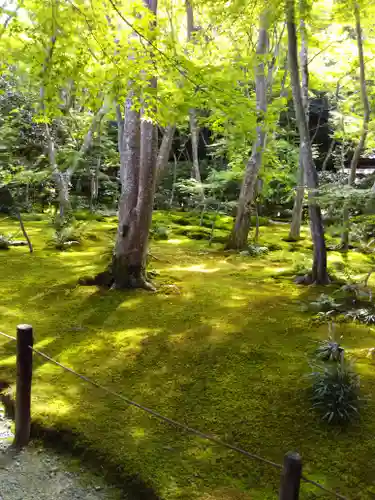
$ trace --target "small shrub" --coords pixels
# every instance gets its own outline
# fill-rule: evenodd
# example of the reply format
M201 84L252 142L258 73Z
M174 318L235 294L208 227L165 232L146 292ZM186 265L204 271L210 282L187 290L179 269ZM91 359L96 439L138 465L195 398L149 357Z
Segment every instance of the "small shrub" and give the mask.
M312 396L313 408L319 411L322 415L322 419L330 423L334 423L343 424L352 421L354 417L358 416L361 404L359 375L355 373L354 368L348 363L344 361L338 363L331 363L322 367L312 374L313 381L312 390Z
M295 263L293 267L292 274L294 274L298 276L308 275L311 271L311 267L312 265L311 260L306 257L303 257L302 259Z
M345 318L354 321L352 320L357 321L361 323L368 324L375 324L375 311L372 309L366 308L362 308L360 309L354 309L349 311L345 314Z
M0 250L9 250L10 244L11 242L10 238L4 235L0 234Z
M58 226L52 239L52 243L55 248L59 250L64 250L72 246L81 244L84 238L85 225L81 223L74 222L70 224L64 223L60 228Z
M153 227L151 231L151 235L152 237L155 241L164 240L168 240L169 238L169 231L167 227L163 226L160 226L156 225L158 226Z
M244 256L248 256L257 257L267 254L269 252L269 248L265 246L256 245L251 243L248 247L248 249L241 252L240 251L240 255Z
M318 359L322 361L327 361L340 362L344 354L344 350L339 343L335 341L330 337L329 339L321 342L317 349L315 353Z
M337 311L340 306L341 305L337 303L334 298L328 295L323 293L324 294L319 295L315 301L310 302L310 309L320 312Z

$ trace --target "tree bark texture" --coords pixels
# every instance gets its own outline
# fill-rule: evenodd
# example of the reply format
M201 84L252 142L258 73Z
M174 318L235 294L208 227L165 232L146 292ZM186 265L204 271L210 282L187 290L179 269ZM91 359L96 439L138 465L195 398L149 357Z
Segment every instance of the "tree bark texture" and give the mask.
M164 131L162 142L158 154L156 164L156 176L157 178L156 183L158 183L163 177L167 168L169 158L172 147L176 126L172 125L168 125Z
M193 165L191 175L197 182L201 183L201 176L199 162L198 145L199 147L199 129L197 121L197 115L196 111L193 107L189 112L189 120L191 137L192 153ZM194 15L192 6L189 0L186 0L187 31L187 37L188 41L191 41L193 33L197 30L194 23Z
M359 142L354 152L351 162L348 183L350 187L354 185L356 176L357 166L361 155L365 147L368 133L368 128L370 117L370 109L367 90L365 70L364 54L363 49L360 9L357 1L354 1L354 11L356 26L356 35L358 51L360 74L360 82L361 98L364 111L362 128ZM343 217L343 230L341 242L343 250L348 250L349 244L349 210L348 206L344 206Z
M156 174L157 130L154 124L144 115L147 108L145 103L141 114L134 109L134 94L130 91L125 106L125 119L123 125L123 136L119 138L119 143L121 162L121 171L122 191L119 203L119 217L117 237L111 268L113 288L140 288L153 289L152 285L147 282L146 273L146 264L148 247L149 231L151 226ZM144 0L145 5L156 15L157 0ZM149 80L149 86L156 91L157 83L156 78L152 76Z
M256 101L257 117L256 138L253 144L252 152L247 164L239 198L236 218L227 247L239 250L246 248L248 243L248 237L250 226L251 206L254 200L258 175L260 168L261 168L266 141L266 129L265 124L267 108L267 80L265 72L265 57L268 52L269 44L268 27L269 29L269 13L266 9L260 16L260 23L259 34L256 53L257 55L257 65L255 70L256 90Z
M302 91L302 99L307 123L309 124L309 99L308 95L309 81L308 58L308 43L305 20L304 19L305 10L304 5L304 0L300 0L300 11L301 15L300 24L301 43L300 58L301 69ZM302 159L302 150L300 146L300 151L298 179L298 184L296 190L292 216L292 220L288 239L294 241L299 240L302 220L304 195L305 195L305 178L304 167Z
M310 279L311 282L322 285L329 283L329 279L327 271L327 257L323 225L320 207L313 198L316 193L318 186L318 178L316 169L314 164L309 134L309 128L306 118L300 84L298 61L297 40L295 20L295 7L294 0L287 0L287 14L288 46L289 60L292 88L295 111L299 131L301 147L301 155L309 193L310 202L309 206L310 224L314 250L312 271Z

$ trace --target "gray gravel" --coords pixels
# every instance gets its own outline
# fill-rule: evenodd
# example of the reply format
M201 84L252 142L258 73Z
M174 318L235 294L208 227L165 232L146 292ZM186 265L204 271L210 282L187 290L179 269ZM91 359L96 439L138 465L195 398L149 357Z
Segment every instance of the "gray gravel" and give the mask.
M6 419L0 406L0 500L114 500L120 498L118 491L107 485L99 478L81 467L78 472L72 472L68 462L66 459L42 448L29 447L25 450L17 454L10 448L11 436L4 437L10 433L11 422Z

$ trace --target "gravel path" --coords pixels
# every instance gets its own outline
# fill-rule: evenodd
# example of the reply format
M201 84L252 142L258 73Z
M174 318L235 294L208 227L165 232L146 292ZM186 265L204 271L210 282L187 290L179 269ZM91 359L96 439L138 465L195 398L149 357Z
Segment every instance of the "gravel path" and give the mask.
M119 492L104 483L101 479L81 467L78 472L71 472L67 462L64 458L42 448L36 448L30 447L17 454L9 448L11 437L9 436L11 423L4 417L4 413L0 405L0 500L116 500L120 498Z

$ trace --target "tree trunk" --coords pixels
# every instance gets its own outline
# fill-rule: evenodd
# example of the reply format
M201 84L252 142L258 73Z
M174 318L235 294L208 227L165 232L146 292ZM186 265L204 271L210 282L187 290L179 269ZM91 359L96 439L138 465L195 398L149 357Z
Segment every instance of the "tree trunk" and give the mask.
M302 219L303 207L304 196L305 190L305 178L303 164L301 156L301 147L300 149L300 155L298 173L298 184L296 188L296 192L294 202L292 214L292 218L288 240L291 241L298 241L300 238L300 232Z
M33 247L30 239L24 225L20 212L16 206L14 209L15 213L15 214L19 222L21 230L27 242L27 243L29 250L30 253L33 253Z
M298 63L297 38L295 20L295 9L294 0L287 0L288 51L293 97L296 117L299 130L301 147L301 155L308 188L310 201L309 205L310 223L314 252L313 264L311 276L305 281L322 285L329 283L329 279L327 271L327 258L324 231L320 207L313 198L316 193L318 186L318 178L313 159L312 151L309 134L309 128L306 118L300 83Z
M300 58L302 82L302 99L307 123L309 124L309 100L308 93L309 81L308 58L308 42L304 17L305 11L304 0L300 0L300 5L301 17L300 22L301 44ZM298 241L300 238L300 232L302 220L304 195L305 195L305 176L302 158L302 150L300 146L300 153L298 179L298 184L296 191L292 215L292 220L288 239L292 241Z
M157 130L153 123L148 119L141 120L140 113L134 110L134 96L131 92L126 101L125 109L124 134L119 145L122 150L121 174L122 184L122 192L119 204L119 219L117 237L111 268L113 288L140 288L153 289L152 285L146 281L146 264L149 234L151 224L155 186L157 139ZM157 0L144 0L145 4L156 16ZM156 78L152 76L149 80L150 87L156 92L157 83ZM142 114L146 112L146 104L143 105Z
M189 120L191 137L192 153L193 165L191 175L197 182L201 183L201 178L199 162L198 145L199 147L199 128L197 122L197 118L196 111L193 107L189 112ZM187 37L188 41L191 41L193 33L197 30L194 23L194 15L192 6L188 0L186 0L187 31Z
M269 23L269 13L267 9L260 15L260 22L259 35L257 47L257 59L258 63L256 67L255 77L256 81L256 100L257 116L256 139L253 144L252 153L247 164L239 198L236 218L227 247L234 249L241 250L247 247L250 227L251 206L254 200L258 175L260 168L261 168L266 141L266 123L267 101L267 81L265 73L265 57L268 51L269 41L268 33Z
M25 228L20 212L17 206L10 189L6 186L0 187L1 197L5 205L9 207L11 211L15 215L19 222L21 230L27 242L29 249L30 253L34 252L33 251L33 247L30 239ZM20 245L14 245L17 246L22 246Z
M90 208L91 212L94 212L98 202L99 184L99 178L101 162L101 154L100 152L96 163L95 171L91 173L90 198Z
M329 149L323 162L322 167L322 172L326 171L327 166L330 159L334 151L336 144L336 140L334 139L332 139Z
M193 178L198 182L201 183L201 176L199 162L199 155L198 151L199 139L199 128L197 123L196 112L194 108L189 111L189 119L191 136L192 154L193 164L191 176Z
M368 98L366 82L362 35L359 4L355 0L354 5L354 12L356 24L356 34L359 60L360 74L360 81L361 97L364 110L363 122L360 139L355 151L351 162L348 183L350 187L354 185L355 181L358 162L365 146L368 133L368 126L370 118L370 108ZM341 242L343 250L347 251L349 246L349 207L346 205L343 212L343 230Z
M172 147L176 126L172 125L168 125L164 131L162 142L159 151L156 163L156 185L162 179L165 173L167 167L170 154Z

